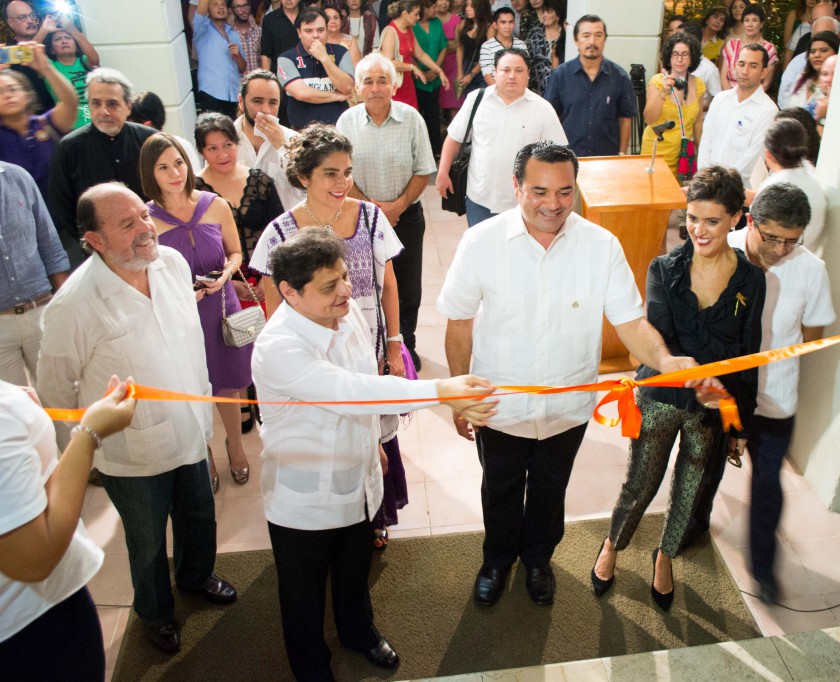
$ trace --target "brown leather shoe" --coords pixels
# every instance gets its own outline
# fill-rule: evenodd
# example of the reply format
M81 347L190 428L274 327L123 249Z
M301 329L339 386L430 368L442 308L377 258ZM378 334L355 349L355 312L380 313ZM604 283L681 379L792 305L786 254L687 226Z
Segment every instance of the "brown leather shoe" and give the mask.
M144 623L143 626L147 637L155 647L164 652L171 655L177 653L181 647L181 640L179 626L174 622L161 625L157 625L150 623Z
M210 602L227 605L234 602L237 598L237 593L235 588L226 581L212 572L210 576L201 586L190 588L179 587L182 591L200 593Z

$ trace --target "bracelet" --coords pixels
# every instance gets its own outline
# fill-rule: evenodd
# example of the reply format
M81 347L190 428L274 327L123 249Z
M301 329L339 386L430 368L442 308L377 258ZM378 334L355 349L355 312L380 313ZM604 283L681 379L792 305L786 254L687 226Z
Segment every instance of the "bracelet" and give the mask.
M102 447L102 439L100 435L94 430L88 426L79 424L71 430L71 438L81 432L87 433L91 437L95 443L95 447L98 449Z
M386 343L395 342L403 343L404 339L402 334L399 334L394 336L386 337Z

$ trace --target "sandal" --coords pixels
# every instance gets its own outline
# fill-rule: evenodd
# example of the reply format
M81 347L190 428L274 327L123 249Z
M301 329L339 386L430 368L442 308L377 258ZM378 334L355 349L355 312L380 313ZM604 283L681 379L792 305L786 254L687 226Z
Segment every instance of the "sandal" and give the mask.
M373 545L375 549L380 550L384 550L387 546L389 541L387 528L382 529L375 529L374 533L375 535Z
M234 469L231 463L229 466L232 479L237 485L243 485L247 483L249 479L249 466L246 464L242 469ZM229 461L230 461L229 439L225 439L225 445Z

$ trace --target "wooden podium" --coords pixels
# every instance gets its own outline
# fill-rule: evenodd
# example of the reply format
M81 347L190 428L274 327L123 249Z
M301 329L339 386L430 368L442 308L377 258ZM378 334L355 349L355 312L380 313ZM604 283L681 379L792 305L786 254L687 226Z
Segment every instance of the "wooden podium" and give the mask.
M638 288L644 298L647 271L652 259L662 253L665 234L671 210L686 207L686 199L670 169L661 157L656 158L653 174L647 172L651 156L580 157L580 169L577 180L583 217L613 233L619 240L634 274ZM605 318L600 369L601 374L632 369L637 363L633 361L612 326Z

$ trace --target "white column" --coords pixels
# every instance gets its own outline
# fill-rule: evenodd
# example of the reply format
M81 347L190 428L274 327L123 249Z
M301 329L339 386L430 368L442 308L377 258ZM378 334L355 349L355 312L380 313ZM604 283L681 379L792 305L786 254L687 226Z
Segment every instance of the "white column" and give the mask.
M572 31L575 23L582 15L593 14L605 20L608 36L605 49L605 56L620 65L629 73L631 64L636 63L645 65L647 81L654 75L657 63L661 31L664 13L664 3L660 0L634 0L630 2L618 2L614 0L569 0L567 12L569 31L566 41L566 61L575 58L578 54Z
M102 66L114 68L125 74L133 84L136 92L151 91L158 95L165 105L167 116L165 131L192 139L196 115L192 92L189 63L180 5L176 0L78 0L85 32L100 54Z
M802 471L822 502L832 511L840 512L840 348L835 347L803 357L799 392L800 398L790 455L797 468ZM840 79L833 89L817 169L818 176L826 188L829 202L825 230L827 237L822 256L828 269L835 308L840 314L840 155L836 153L840 146ZM840 334L840 323L836 322L824 331L826 336Z

